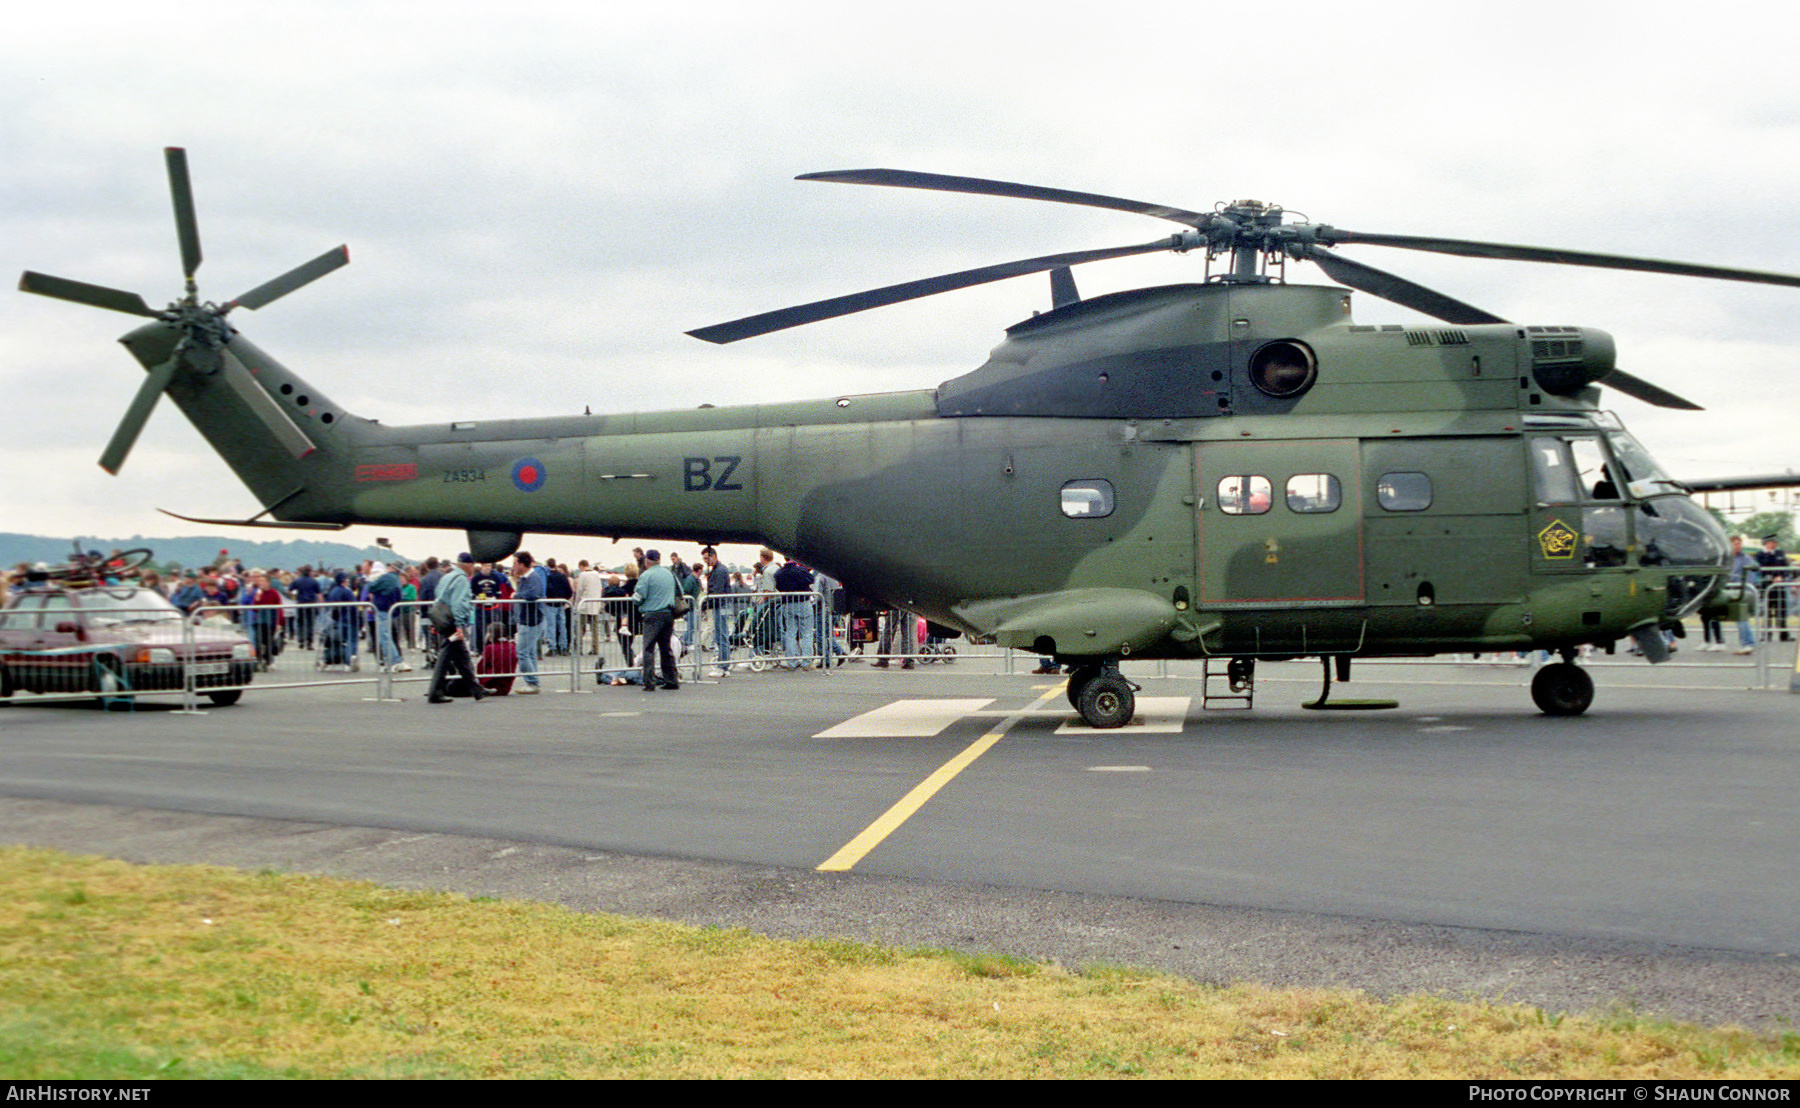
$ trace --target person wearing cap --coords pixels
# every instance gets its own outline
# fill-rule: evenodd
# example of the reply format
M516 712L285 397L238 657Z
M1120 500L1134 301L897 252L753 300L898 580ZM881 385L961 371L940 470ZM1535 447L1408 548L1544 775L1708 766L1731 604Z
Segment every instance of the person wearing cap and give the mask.
M433 674L428 699L431 704L447 703L450 699L446 691L448 673L452 667L472 691L473 699L480 700L490 695L478 682L466 644L475 618L469 578L476 568L472 556L465 552L460 555L453 568L445 571L438 582L436 600L445 604L449 609L454 628L444 639Z
M644 558L646 567L638 578L634 592L643 629L642 660L642 681L645 692L655 691L659 686L655 673L656 659L660 655L664 673L660 687L673 690L679 688L672 646L672 635L679 587L672 571L662 565L659 550L645 550Z
M1762 537L1762 550L1753 556L1762 570L1763 586L1766 599L1765 607L1771 639L1778 633L1780 641L1788 641L1791 637L1787 627L1790 588L1781 587L1794 579L1783 573L1770 573L1769 570L1785 570L1791 565L1787 555L1779 546L1779 535L1769 534Z

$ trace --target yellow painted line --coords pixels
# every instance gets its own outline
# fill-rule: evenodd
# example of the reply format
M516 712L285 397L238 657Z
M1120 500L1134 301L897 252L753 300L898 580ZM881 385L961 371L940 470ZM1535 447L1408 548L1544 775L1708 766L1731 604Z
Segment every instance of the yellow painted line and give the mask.
M934 772L848 843L817 867L818 872L840 872L850 870L904 823L938 792L1003 737L1013 725L1053 698L1062 695L1063 686L1059 685L1026 708L1014 713Z

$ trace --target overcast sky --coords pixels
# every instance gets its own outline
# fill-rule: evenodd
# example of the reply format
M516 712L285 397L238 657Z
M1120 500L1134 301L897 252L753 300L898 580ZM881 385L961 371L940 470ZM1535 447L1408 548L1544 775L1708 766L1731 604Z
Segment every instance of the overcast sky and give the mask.
M843 2L651 6L541 3L516 14L490 3L99 3L15 11L0 47L0 248L8 265L141 292L157 306L181 293L162 147L188 147L205 254L201 296L221 302L342 241L353 264L279 303L232 317L245 334L349 410L390 423L741 403L934 386L981 363L1006 326L1049 304L1048 280L1032 276L716 348L685 330L795 303L1017 257L1147 241L1175 228L1143 217L1023 201L792 181L801 172L878 166L1008 179L1208 210L1216 202L1253 196L1342 227L1548 245L1800 273L1800 9L1762 4L1546 3L1468 6L1398 3L905 4L875 15ZM1611 406L1677 476L1800 469L1800 290L1357 248L1342 251L1519 322L1597 326L1616 335L1621 366L1705 405L1705 414L1664 412L1611 393ZM119 314L11 292L0 297L0 531L102 535L192 533L156 511L247 516L261 507L166 402L116 479L95 464L143 372L113 341L135 322ZM1154 256L1079 269L1083 295L1199 278L1198 256ZM1407 310L1358 294L1360 322L1413 322ZM457 538L398 534L402 551L443 552ZM546 540L550 554L590 556L575 540Z

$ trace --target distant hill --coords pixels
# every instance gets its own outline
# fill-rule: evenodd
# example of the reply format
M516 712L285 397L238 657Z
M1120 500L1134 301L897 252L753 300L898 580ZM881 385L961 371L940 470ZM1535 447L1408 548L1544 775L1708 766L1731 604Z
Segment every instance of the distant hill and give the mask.
M154 553L154 561L159 564L177 563L184 567L199 567L213 563L223 549L250 567L294 569L302 565L329 568L345 568L369 558L385 559L393 555L375 546L357 547L348 544L302 539L267 542L252 542L221 536L150 538L135 535L127 538L81 537L81 549L109 553L115 549L150 548ZM54 564L67 561L75 543L71 537L50 537L0 532L0 566L10 567L20 562L33 563L41 561Z

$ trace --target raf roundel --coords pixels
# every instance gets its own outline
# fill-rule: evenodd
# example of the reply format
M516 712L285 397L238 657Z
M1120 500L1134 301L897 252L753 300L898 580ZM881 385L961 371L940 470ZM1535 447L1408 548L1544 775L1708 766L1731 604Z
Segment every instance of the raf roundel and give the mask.
M547 477L546 469L542 462L535 458L528 457L518 460L512 468L511 475L515 487L524 492L534 492L543 486Z

